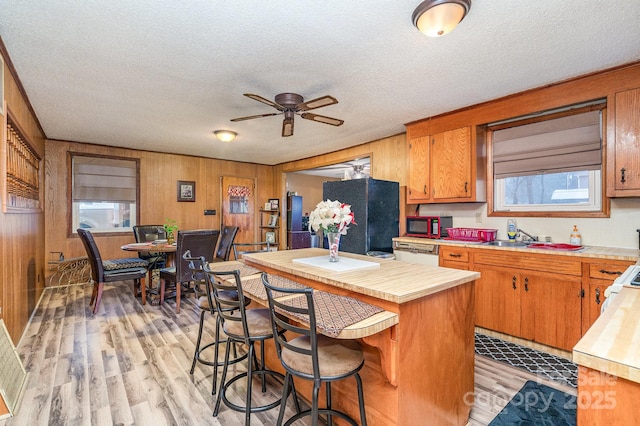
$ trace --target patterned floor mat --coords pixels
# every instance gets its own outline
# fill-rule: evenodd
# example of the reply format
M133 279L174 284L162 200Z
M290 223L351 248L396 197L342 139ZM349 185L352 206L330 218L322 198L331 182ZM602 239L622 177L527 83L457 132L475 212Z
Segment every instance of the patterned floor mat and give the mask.
M566 385L577 388L577 365L570 361L560 357L496 338L478 333L475 333L475 352L479 355L485 356L497 361L506 363L512 366Z

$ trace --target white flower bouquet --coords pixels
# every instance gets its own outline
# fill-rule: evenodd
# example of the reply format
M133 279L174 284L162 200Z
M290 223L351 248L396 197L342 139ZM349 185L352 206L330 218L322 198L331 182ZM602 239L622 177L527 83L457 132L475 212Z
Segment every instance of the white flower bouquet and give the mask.
M338 201L325 200L327 201L321 201L311 213L309 217L309 225L315 232L322 230L324 234L328 232L339 233L346 236L349 224L356 224L353 213L351 210L351 205L342 203Z

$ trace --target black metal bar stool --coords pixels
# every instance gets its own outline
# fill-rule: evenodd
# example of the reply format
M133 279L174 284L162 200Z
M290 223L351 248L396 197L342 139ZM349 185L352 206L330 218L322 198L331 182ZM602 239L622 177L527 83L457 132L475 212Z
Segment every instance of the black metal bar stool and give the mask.
M225 405L233 410L245 413L245 425L249 425L251 413L262 412L277 407L281 402L280 397L272 402L258 406L252 406L252 400L253 376L259 376L261 380L262 392L266 393L266 376L276 377L280 382L285 379L281 373L265 368L264 342L274 337L269 309L264 308L254 309L246 309L245 297L242 291L242 285L239 271L213 271L205 264L203 268L209 277L208 281L213 287L214 302L216 306L218 316L222 318L222 327L227 337L227 344L225 350L225 358L220 387L213 413L214 417L218 415L221 402L224 401ZM247 370L227 380L231 346L229 342L236 342L245 344L248 348ZM227 397L226 392L229 387L243 378L247 379L245 402L244 406L233 403ZM231 300L221 297L221 292L237 291L237 300ZM256 342L260 342L260 360L258 361L254 346Z
M227 344L227 339L220 339L221 321L220 315L216 315L216 307L214 301L213 288L209 281L210 277L208 273L204 275L205 294L197 298L197 304L201 311L200 316L199 329L190 374L194 373L197 362L213 367L212 391L212 395L216 394L217 390L217 378L218 367L224 366L224 362L218 361L219 353L219 344ZM183 259L189 262L189 269L192 270L194 282L198 280L204 270L204 265L206 265L208 271L208 264L204 257L192 257L191 253L188 249L183 255ZM210 313L212 317L215 317L215 332L213 341L203 346L201 346L205 314ZM233 342L234 358L228 361L232 364L243 360L247 358L248 352L241 353L239 357L235 342ZM238 301L238 296L237 291L220 291L218 296L229 300ZM202 353L210 347L214 348L213 360L209 360L202 357ZM246 299L245 303L250 303L250 299Z
M275 335L276 350L279 358L286 372L280 412L277 422L278 426L282 425L289 387L293 387L293 376L313 381L312 408L295 414L284 425L290 425L297 420L305 416L311 416L313 426L317 426L320 413L326 415L328 425L332 426L332 416L339 417L352 425L357 426L356 421L343 412L331 408L331 382L354 376L357 386L361 426L367 426L362 382L359 372L364 364L364 354L356 341L333 339L316 332L316 320L312 288L297 289L276 287L269 283L267 274L262 273L262 281L266 289L270 310L273 330L280 329L301 335L287 343L282 332ZM287 316L308 318L309 328L283 320L277 312L283 313ZM323 381L326 386L326 408L318 408L319 392ZM278 298L273 298L276 291Z

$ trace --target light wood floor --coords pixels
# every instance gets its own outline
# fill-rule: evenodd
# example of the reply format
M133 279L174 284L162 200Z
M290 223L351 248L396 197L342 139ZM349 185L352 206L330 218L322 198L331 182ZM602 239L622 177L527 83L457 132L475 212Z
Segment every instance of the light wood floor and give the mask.
M217 418L211 417L215 399L211 396L212 368L199 363L193 376L189 374L198 329L199 309L195 306L193 297L183 298L180 315L175 313L175 303L170 301L161 306L142 305L133 296L130 285L106 286L99 313L93 317L88 307L92 286L86 285L47 288L18 347L28 376L23 399L15 417L0 421L0 425L96 425L129 424L158 426L167 424L176 425L210 424L215 425L244 425L244 415L223 406ZM576 393L572 389L553 384L538 377L477 355L475 379L475 402L471 413L470 426L487 425L527 380L537 380L565 391ZM278 409L252 415L252 425L274 425ZM208 320L204 341L212 341L213 321ZM278 398L279 389L268 390L266 398ZM290 397L286 417L294 412Z

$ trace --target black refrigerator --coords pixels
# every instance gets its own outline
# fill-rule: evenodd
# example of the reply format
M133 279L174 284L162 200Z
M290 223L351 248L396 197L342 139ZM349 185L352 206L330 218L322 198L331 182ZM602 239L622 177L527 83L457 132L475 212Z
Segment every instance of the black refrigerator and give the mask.
M352 253L363 254L372 251L393 252L392 238L399 236L399 183L390 181L367 178L341 181L329 181L323 183L323 200L337 200L343 203L350 204L357 225L351 225L345 235L341 237L339 250ZM326 237L324 243L326 249Z

